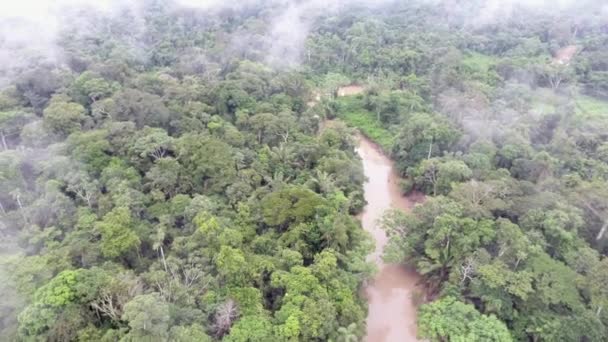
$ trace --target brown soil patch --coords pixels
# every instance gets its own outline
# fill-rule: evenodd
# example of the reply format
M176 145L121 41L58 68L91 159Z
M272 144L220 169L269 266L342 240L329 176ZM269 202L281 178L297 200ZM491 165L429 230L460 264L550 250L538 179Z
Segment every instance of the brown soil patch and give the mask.
M555 64L565 65L569 64L572 59L578 51L578 47L575 45L569 45L559 50L554 57L553 62Z
M350 86L346 86L338 88L337 95L340 97L357 95L363 93L365 89L363 86L357 85L348 85Z

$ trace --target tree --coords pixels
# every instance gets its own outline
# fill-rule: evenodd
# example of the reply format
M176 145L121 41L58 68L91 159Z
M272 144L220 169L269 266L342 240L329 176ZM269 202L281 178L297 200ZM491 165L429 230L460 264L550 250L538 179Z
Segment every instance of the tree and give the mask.
M587 281L591 296L591 305L595 310L595 314L598 318L602 317L601 315L608 304L608 291L606 285L608 274L606 272L608 268L608 258L604 257L601 261L596 264L593 268L589 270L586 281Z
M300 187L292 186L270 193L262 199L261 204L265 223L272 226L284 227L289 223L301 223L311 218L314 214L325 202L322 197L307 189Z
M575 247L577 232L583 225L583 221L577 209L573 208L564 207L559 209L546 210L534 209L527 212L521 219L520 226L527 230L536 230L541 231L548 244L548 250L551 255L563 256Z
M472 298L480 298L484 303L484 312L489 313L494 313L502 317L513 317L514 313L513 307L520 301L526 301L533 292L533 274L528 271L513 271L505 264L499 260L486 264L475 265L474 273L471 280Z
M177 148L177 159L184 169L185 182L189 182L189 184L192 188L210 192L222 192L227 185L231 184L236 174L234 155L233 149L226 143L215 138L194 134L188 134L183 136L176 142Z
M138 127L142 127L146 125L153 127L166 127L170 119L170 113L160 97L159 96L132 89L125 89L115 94L112 98L115 104L108 114L113 120L126 121L133 121Z
M359 340L359 338L357 334L357 327L356 323L352 323L347 327L340 327L338 330L339 337L338 337L337 341L342 342L355 342Z
M519 226L505 219L499 219L497 222L496 242L498 247L497 257L509 265L514 269L517 269L523 261L524 261L541 250L540 246L534 245L530 240L529 236L524 233Z
M0 111L0 145L4 151L16 146L20 143L20 135L25 125L34 120L34 116L32 114L24 111L8 111L4 112Z
M434 223L427 232L427 238L424 244L425 248L425 257L418 263L421 273L430 278L437 277L444 280L451 268L463 261L465 257L472 254L476 249L492 240L495 234L492 221L486 220L475 221L469 218L459 218L449 214L445 214L437 217Z
M118 88L118 84L113 84L89 71L84 71L73 83L71 89L71 95L75 101L83 105L87 105L95 102L101 99L108 97Z
M107 317L116 323L120 323L126 304L132 300L135 296L140 295L143 289L143 285L139 278L135 276L130 272L124 272L109 279L100 290L98 295L91 303L91 307L99 314Z
M92 207L96 200L99 195L99 183L95 180L91 180L85 172L71 172L66 176L66 180L68 185L67 190L77 195L80 199L86 203L88 207Z
M553 259L548 254L541 254L530 259L526 268L533 274L534 280L534 296L541 302L538 304L549 306L560 306L566 309L576 312L583 308L582 299L576 287L571 286L571 280L577 278L577 274L571 269L561 262Z
M230 282L239 284L243 283L246 278L246 259L244 254L240 250L227 246L221 246L219 253L215 259L215 264L220 275L221 275Z
M173 158L168 157L156 160L153 166L146 174L146 179L149 181L148 186L152 189L156 189L161 191L167 195L172 196L179 192L182 185L180 182L180 176L182 169L178 161Z
M66 142L70 149L70 154L74 160L81 162L85 169L95 174L99 174L108 164L111 160L111 157L107 153L110 149L111 144L108 140L108 132L104 130L92 130L94 131L78 132L71 135Z
M537 65L536 73L540 84L549 86L555 91L561 87L563 83L570 81L574 78L574 74L571 68L566 65L550 64L545 65Z
M214 318L213 329L215 332L216 336L221 337L228 333L233 323L238 317L238 308L234 300L229 299L225 302L219 305L215 313Z
M24 146L36 148L43 148L58 140L58 136L47 129L45 124L43 120L35 120L23 126L23 128L19 137L20 140Z
M295 338L299 337L305 340L320 339L326 339L329 334L334 333L339 327L336 317L336 307L329 299L326 290L322 287L319 279L315 276L310 268L299 266L293 266L289 272L279 271L273 273L271 285L285 289L284 303L275 314L275 318L279 324L276 328L276 333L282 338Z
M85 269L62 271L48 283L37 290L33 297L34 301L19 315L19 334L21 338L35 340L52 339L75 339L76 332L84 325L83 317L85 313L82 306L94 299L106 280L104 274L96 269L86 270Z
M81 129L81 126L86 117L85 114L86 112L84 107L78 103L70 102L68 98L63 95L57 95L52 98L48 106L44 109L43 116L43 122L46 128L50 130L51 132L59 135L65 137L71 133L75 132Z
M468 180L472 177L472 172L464 162L456 160L441 160L434 158L426 160L423 160L416 171L410 174L413 178L417 188L435 196L439 194L445 195L449 193L454 183L463 182Z
M449 195L462 205L466 215L475 218L491 218L494 211L501 210L505 210L507 206L507 202L502 198L501 194L506 193L508 187L507 183L499 180L495 180L484 182L473 179L470 181L454 185L452 190Z
M125 255L130 252L137 251L141 242L135 231L137 222L131 217L131 213L129 209L124 207L117 207L103 217L102 221L95 224L95 228L101 233L101 250L103 255L110 258L114 258Z
M254 107L255 101L246 91L241 88L241 85L236 82L226 82L219 87L217 91L218 100L217 103L217 111L221 114L225 115L229 118L232 119L238 110L249 110Z
M54 93L66 83L59 74L56 69L53 69L41 64L34 67L34 68L26 71L15 80L16 91L25 102L27 104L34 108L38 114L40 113Z
M397 137L393 146L391 155L396 159L397 165L403 171L412 164L416 163L424 159L429 159L443 151L459 138L459 133L444 119L435 115L423 113L416 113L402 126L401 131Z
M169 311L169 307L158 293L140 295L135 297L125 305L122 319L129 323L130 330L127 336L127 340L135 340L162 341L167 339L169 332L169 324L170 318Z
M418 271L428 280L431 291L437 290L434 286L439 286L448 279L453 270L460 267L482 247L494 241L496 233L493 220L484 219L476 220L468 217L463 217L462 208L456 203L442 196L430 200L414 209L413 215L407 215L397 212L392 212L383 218L383 225L391 238L385 252L388 261L397 262L409 261L416 263Z
M599 227L596 232L592 232L595 241L601 241L608 230L608 206L600 199L607 193L608 189L603 182L590 182L588 183L582 183L572 195L573 198L580 207L586 212L588 217L592 217L595 221L599 221L599 224L594 227ZM586 222L590 222L588 218Z
M275 338L273 334L273 327L269 319L260 314L255 316L246 316L239 319L231 328L229 334L225 336L223 340L229 342L263 342L271 340Z
M169 336L169 341L174 342L210 342L213 340L206 333L202 326L197 324L193 324L189 326L173 326L170 331Z
M261 113L253 116L248 119L247 122L257 133L257 141L259 144L263 143L264 139L267 135L266 133L273 125L275 120L275 116L271 113Z
M417 95L409 91L393 91L389 93L380 91L378 94L368 93L365 99L367 109L375 113L377 121L386 124L394 123L398 122L400 118L406 118L410 113L423 112L427 109L423 99Z
M145 159L150 158L154 161L169 155L173 148L173 140L163 128L155 128L145 127L140 131L139 131L136 139L131 147L134 154L140 158Z
M513 340L505 324L497 319L495 316L486 316L481 314L471 305L463 303L452 297L445 297L429 304L426 304L420 307L418 315L419 325L419 333L420 337L429 339L433 341L502 341L507 342Z

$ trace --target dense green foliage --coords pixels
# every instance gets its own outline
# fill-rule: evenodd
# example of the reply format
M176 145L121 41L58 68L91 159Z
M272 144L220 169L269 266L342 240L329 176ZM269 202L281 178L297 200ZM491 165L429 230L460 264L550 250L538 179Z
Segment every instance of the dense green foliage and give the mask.
M480 314L474 306L465 304L451 297L447 297L425 305L420 308L419 317L419 336L433 340L440 340L448 336L450 341L502 341L506 342L513 341L505 325L493 316L488 317Z
M339 121L323 127L323 119L337 117L376 141L393 159L405 179L402 192L421 191L429 197L410 214L391 213L383 220L391 240L386 251L387 260L413 264L424 279L429 300L419 310L419 336L434 341L608 341L608 133L608 26L598 1L583 1L568 10L518 8L484 23L470 21L484 12L485 1L406 1L373 6L350 6L313 16L298 68L273 68L274 39L268 39L275 14L286 9L273 2L215 10L185 10L169 1L143 0L137 16L128 11L109 14L78 13L81 20L64 26L58 40L62 62L37 61L30 67L10 70L15 76L0 92L0 237L2 241L0 300L0 336L13 341L355 341L364 334L366 308L358 290L373 268L365 261L372 244L353 215L363 208L363 170L355 152L354 131ZM363 93L339 98L341 86L362 85ZM574 45L577 50L571 61L551 59Z
M604 154L607 141L608 96L602 76L608 69L598 58L606 54L606 21L597 17L588 3L580 3L582 10L521 10L481 27L457 20L440 6L404 5L403 12L389 14L378 12L349 26L334 29L345 43L357 35L367 36L349 62L325 66L334 73L339 71L367 88L363 94L335 101L335 114L388 149L405 179L403 192L419 191L432 196L408 215L398 212L387 215L384 224L392 239L385 253L388 261L413 263L426 282L429 297L437 300L422 307L419 314L420 336L435 341L602 341L608 339L606 305L606 278L607 229L608 164ZM563 53L574 46L577 53L568 60L558 60ZM371 59L360 60L361 51L368 51ZM391 58L396 54L410 58Z
M246 24L248 14L226 13L210 22L214 14L175 11L169 2L148 2L142 13L146 39L133 56L131 16L86 17L95 27L88 35L75 26L62 33L61 46L66 50L67 65L42 64L31 70L23 70L17 79L0 94L0 120L3 143L0 155L0 194L3 246L12 246L3 258L2 339L32 341L207 341L224 339L228 341L339 340L341 328L359 337L364 330L365 306L357 290L372 268L364 260L370 249L369 239L352 215L362 208L362 168L354 152L353 133L344 126L329 127L319 134L320 116L303 105L312 88L302 73L273 70L258 61L237 60L210 46L230 40L207 32L227 32ZM189 59L202 49L208 54L209 60Z

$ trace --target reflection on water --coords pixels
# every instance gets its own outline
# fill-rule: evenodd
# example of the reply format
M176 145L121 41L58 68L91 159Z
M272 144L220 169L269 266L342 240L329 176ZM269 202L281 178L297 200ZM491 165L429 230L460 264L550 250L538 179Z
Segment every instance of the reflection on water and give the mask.
M417 341L416 336L416 307L412 301L412 296L417 290L417 284L420 278L415 272L400 265L384 264L381 259L382 252L387 240L386 234L379 226L378 221L387 209L394 208L405 210L411 209L414 203L400 194L397 175L390 160L368 139L361 137L357 151L363 161L364 172L368 179L364 186L365 198L368 203L361 216L363 228L373 236L376 242L375 251L369 256L379 265L379 272L366 288L365 292L369 305L366 340L371 342L394 341Z

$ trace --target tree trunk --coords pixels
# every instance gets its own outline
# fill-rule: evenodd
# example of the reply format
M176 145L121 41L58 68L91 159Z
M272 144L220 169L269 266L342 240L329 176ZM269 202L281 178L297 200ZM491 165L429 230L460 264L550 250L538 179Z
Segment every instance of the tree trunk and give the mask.
M160 247L160 251L163 262L164 268L166 273L167 272L168 274L168 269L164 253L164 250L161 243Z
M0 131L0 137L3 147L4 150L8 150L8 148L4 133L5 132Z
M433 140L431 140L431 144L430 142L428 153L427 160L430 159L432 154Z
M608 228L608 221L604 223L601 229L596 238L596 241L598 241L602 239Z
M550 83L552 87L552 90L556 91L560 86L562 82L563 78L559 75L555 75L555 76L550 77Z
M86 200L88 207L92 208L92 206L91 199L92 195L85 192L84 197L85 201Z
M600 231L596 237L596 241L600 240L603 236L608 228L608 220L605 220L603 215L596 209L587 201L583 198L582 201L586 208L590 210L595 216L604 222L604 223Z
M518 266L522 259L520 258L519 257L516 261L514 268L515 271L518 267Z
M19 211L23 219L26 224L29 223L27 218L24 212L22 203L20 199L20 196L17 196L16 199L17 202L19 207Z

